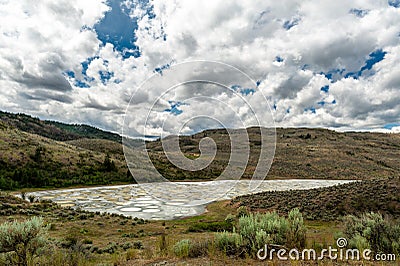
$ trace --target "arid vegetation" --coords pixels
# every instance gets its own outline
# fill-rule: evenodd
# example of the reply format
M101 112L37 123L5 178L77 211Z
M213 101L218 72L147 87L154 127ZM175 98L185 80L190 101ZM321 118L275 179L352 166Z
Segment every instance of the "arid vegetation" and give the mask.
M7 194L1 193L0 230L0 265L84 265L202 265L206 264L219 265L260 265L261 261L256 258L257 249L265 244L281 248L313 248L318 251L329 246L335 246L336 238L344 236L348 238L350 246L370 248L375 252L394 251L398 248L394 238L398 229L398 221L384 218L378 214L366 214L362 216L344 216L347 222L342 225L322 222L315 223L303 219L301 214L296 208L285 215L279 215L275 212L252 213L242 207L236 208L226 202L219 202L209 205L207 213L199 216L170 221L146 221L141 219L62 208L53 203L47 201L30 203ZM188 229L196 224L213 225L211 231L193 232ZM326 259L322 265L357 265L357 261L337 262ZM293 263L297 265L311 265L315 262L280 262L276 260L267 262L279 265L289 265ZM379 234L374 234L373 238L368 235L373 227L385 229ZM376 239L383 240L382 243L393 243L388 250L389 245L374 246ZM232 228L227 232L224 223L229 223ZM373 262L364 261L362 265L374 265ZM397 265L395 261L386 265ZM19 251L24 250L26 244L25 253ZM25 244L19 245L22 240Z
M84 138L97 139L103 139L121 142L121 137L117 134L101 130L91 126L79 124L74 124L74 125L62 123L54 121L44 121L34 117L21 113L17 114L0 111L0 120L13 127L22 131L42 136L51 139L60 141L73 140Z
M133 184L134 180L128 172L122 153L111 153L114 149L95 150L91 150L72 145L67 143L53 140L37 135L21 131L0 121L3 124L0 128L0 149L2 152L0 155L0 189L7 190L14 190L19 188L62 187L81 185L91 185L108 184L128 182ZM99 140L107 143L105 144L121 145L113 141Z
M400 134L365 133L353 132L341 133L323 129L309 129L303 128L289 129L276 128L276 148L274 160L267 178L275 178L284 179L288 178L331 179L368 179L400 176ZM168 161L163 151L160 141L151 142L147 144L153 163L160 173L172 180L213 179L219 176L229 162L230 150L230 139L226 130L210 130L193 135L180 137L180 143L181 149L189 159L199 153L199 141L205 137L213 138L218 148L216 157L208 167L200 171L192 172L179 169ZM243 178L251 178L257 164L261 145L259 128L249 128L248 132L250 144L250 158Z
M331 221L336 220L345 215L360 215L366 212L377 212L399 219L400 217L400 182L399 178L391 178L389 179L360 181L338 186L308 190L281 191L273 192L267 192L239 197L233 200L231 204L237 204L247 207L253 211L277 211L283 214L295 207L299 208L307 220Z
M102 185L119 183L134 182L126 166L120 136L88 126L80 125L69 125L48 121L44 121L22 114L0 113L0 179L0 188L9 190L27 187L64 187L80 185ZM323 129L303 129L277 129L276 134L277 140L275 156L268 178L288 178L367 179L396 177L400 176L400 136L396 134L358 133L340 133ZM158 171L171 180L209 180L218 177L226 167L230 154L230 140L226 130L209 130L194 135L180 137L181 149L187 158L196 159L199 154L199 141L205 137L213 138L218 146L217 156L209 166L200 171L184 171L169 163L159 141L146 143L151 158ZM258 161L261 144L259 128L249 128L250 156L243 178L251 178ZM115 168L103 167L107 157L115 164Z
M264 244L285 248L313 248L318 251L335 244L338 237L347 237L350 247L369 248L376 252L399 253L400 185L400 136L396 134L356 133L340 133L322 129L277 129L276 155L268 178L283 178L356 179L360 181L339 186L318 189L269 192L239 197L228 202L216 202L207 206L207 212L199 216L170 221L148 221L137 218L61 207L54 203L45 201L38 202L32 197L26 197L26 191L40 188L103 185L135 182L126 167L119 136L92 127L44 121L21 114L0 113L0 190L13 190L24 199L17 198L8 192L0 192L0 265L242 265L261 265L254 253ZM222 130L211 130L192 135L180 138L181 148L187 158L196 159L199 155L199 141L206 136L214 139L219 149L214 162L204 170L196 172L183 172L167 162L159 141L147 143L147 148L157 169L172 180L209 180L219 175L229 159L229 136ZM257 128L249 128L251 156L243 178L250 178L256 165L261 144ZM322 265L343 265L337 261L324 260ZM307 262L289 262L298 265L311 265ZM287 265L279 261L273 260L272 265ZM363 265L374 265L374 262L363 261ZM359 265L348 261L345 265ZM397 260L390 265L398 265Z

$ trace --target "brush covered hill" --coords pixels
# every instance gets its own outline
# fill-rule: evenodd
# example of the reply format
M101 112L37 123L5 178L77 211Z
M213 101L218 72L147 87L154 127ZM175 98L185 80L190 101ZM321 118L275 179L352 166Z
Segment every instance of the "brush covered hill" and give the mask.
M67 124L54 121L41 120L32 116L20 113L17 114L0 111L0 121L12 126L22 131L38 135L55 140L63 141L80 139L82 138L111 140L112 141L121 142L121 136L117 134L99 129L88 125L78 124Z
M130 174L127 168L119 135L84 125L70 125L49 121L43 121L25 114L13 114L0 112L0 189L14 189L26 187L62 187L80 185L100 185L120 183L135 183L134 179ZM400 134L361 133L357 132L340 133L324 129L290 128L277 128L276 133L276 150L274 160L268 178L284 178L368 179L394 177L400 176ZM205 136L214 139L218 148L217 156L211 164L203 170L194 172L178 169L167 160L160 141L147 142L146 146L153 163L161 174L171 180L210 180L219 176L226 166L230 155L230 139L226 130L206 130L191 136L181 136L179 140L181 149L187 158L196 159L199 154L199 143ZM258 161L261 145L259 128L248 128L251 155L243 178L251 178Z
M346 215L354 215L359 216L367 212L381 213L386 216L392 217L396 219L400 219L400 181L399 177L383 179L365 180L332 187L319 188L308 190L284 191L276 191L266 192L238 197L231 201L232 204L247 207L252 211L276 211L281 214L284 215L293 208L299 208L307 220L321 220L330 221Z
M358 132L350 132L342 133L324 129L294 128L276 128L276 145L275 156L268 177L270 179L308 178L327 179L368 179L400 176L400 134L393 134ZM150 157L158 170L166 177L171 180L210 179L218 177L225 168L229 160L231 146L229 136L226 130L209 130L190 136L180 136L180 147L185 156L195 160L199 154L199 141L205 137L212 138L216 143L218 150L213 162L207 167L200 171L193 172L180 170L168 161L163 151L161 141L147 142L147 147L150 152ZM248 133L250 145L250 157L243 178L251 178L257 165L261 147L260 128L248 128Z
M114 152L113 146L120 145L118 142L98 139L96 143L103 143L103 150L97 149L87 149L65 142L59 141L36 134L25 132L0 120L0 189L9 190L27 187L61 187L81 185L92 185L109 184L126 182L133 183L134 180L127 170L124 157L121 153ZM86 139L82 139L83 144Z

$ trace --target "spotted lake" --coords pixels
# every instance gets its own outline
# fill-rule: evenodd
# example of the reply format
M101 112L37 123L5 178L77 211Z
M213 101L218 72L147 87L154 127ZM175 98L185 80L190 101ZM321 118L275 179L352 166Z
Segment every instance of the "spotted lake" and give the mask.
M205 203L215 200L217 200L209 197L223 191L223 196L217 198L220 200L230 199L237 196L249 194L249 180L234 181L222 180L220 181L202 182L149 183L140 185L134 184L130 185L106 186L85 188L53 190L32 192L27 194L27 197L32 194L36 199L49 200L57 203L62 206L66 207L79 208L85 211L114 213L151 220L168 220L197 215L205 212ZM345 180L322 180L288 179L286 180L264 180L253 192L293 190L319 188L347 183L353 181ZM164 193L161 201L157 193ZM168 199L164 198L166 194L170 197ZM197 193L196 199L192 196ZM173 188L169 187L173 183ZM218 190L214 194L214 190Z

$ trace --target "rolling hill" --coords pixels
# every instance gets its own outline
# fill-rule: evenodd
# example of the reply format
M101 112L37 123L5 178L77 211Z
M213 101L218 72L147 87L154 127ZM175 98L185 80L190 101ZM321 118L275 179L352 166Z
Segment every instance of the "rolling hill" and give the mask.
M275 156L268 177L281 179L296 178L341 179L366 179L392 177L400 176L400 134L391 134L360 132L351 132L341 133L325 129L293 128L276 128L276 147ZM170 163L163 152L161 141L147 143L147 148L151 151L150 156L157 169L170 179L208 179L217 177L226 166L229 160L230 150L230 140L226 130L220 130L210 130L191 136L180 137L181 150L190 158L199 154L199 142L205 136L213 138L217 145L218 151L214 161L206 168L197 172L182 171ZM243 176L245 178L251 178L258 161L260 150L260 136L258 128L248 128L250 147L250 154L249 163Z
M32 116L20 113L17 114L0 111L0 120L22 131L38 135L55 140L63 141L70 140L74 140L83 138L98 139L104 139L119 142L121 142L121 136L117 134L99 129L88 125L78 124L69 124L53 121L41 120Z
M293 208L299 208L307 220L318 220L331 221L348 214L360 216L364 213L374 212L379 213L400 219L400 179L398 178L390 178L369 180L365 180L361 182L353 182L338 186L307 190L287 191L274 191L242 196L234 199L231 203L237 205L245 206L254 211L276 211L283 215Z
M122 149L121 138L118 134L108 132L85 125L70 125L49 121L43 121L24 114L13 114L0 112L0 189L16 189L26 187L61 187L81 185L102 185L120 183L131 183L136 182L128 171ZM368 180L378 178L391 178L400 176L400 134L393 134L349 132L341 133L325 129L293 128L277 128L276 133L276 151L272 166L267 178L271 179L306 178L329 179L355 179ZM163 151L161 141L146 142L147 150L157 170L170 180L210 180L219 176L228 163L231 149L229 136L225 129L209 130L190 136L179 136L180 147L187 158L196 159L200 153L199 143L206 136L215 140L218 148L217 155L212 163L203 170L192 172L179 169L168 161ZM260 150L260 139L259 128L248 128L251 154L243 178L251 178L258 161Z
M43 136L22 131L0 120L0 189L10 190L27 187L63 187L81 185L94 185L120 183L132 183L135 181L128 173L123 154L118 153L113 153L111 148L104 148L103 152L98 149L87 149L64 142L44 137ZM105 147L110 144L122 146L117 142L99 139L95 141L106 143Z

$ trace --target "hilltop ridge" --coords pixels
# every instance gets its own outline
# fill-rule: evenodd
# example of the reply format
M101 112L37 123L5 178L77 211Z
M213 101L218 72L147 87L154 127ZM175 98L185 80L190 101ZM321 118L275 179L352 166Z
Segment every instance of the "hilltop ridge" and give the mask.
M120 183L134 183L135 181L128 171L119 135L86 125L71 125L50 121L45 121L26 115L0 112L0 189L15 189L25 187L61 187L81 185L104 185ZM307 178L312 179L353 179L366 180L378 178L400 177L400 134L392 134L361 132L347 132L343 133L325 129L295 128L276 128L276 147L274 159L267 179ZM225 129L212 129L189 136L179 136L181 151L190 159L195 159L200 155L199 142L206 136L215 140L218 148L217 154L212 163L203 170L192 172L179 169L167 160L160 140L146 142L146 148L155 167L166 178L173 181L192 180L212 180L220 175L227 165L230 155L230 139ZM243 178L251 178L258 161L261 145L260 128L248 128L250 147L250 157Z
M68 124L55 121L45 120L40 120L40 119L26 114L20 113L17 114L0 111L0 120L22 131L39 135L48 138L59 141L74 140L83 138L98 139L104 139L118 142L122 142L120 134L109 132L89 125L81 124Z

